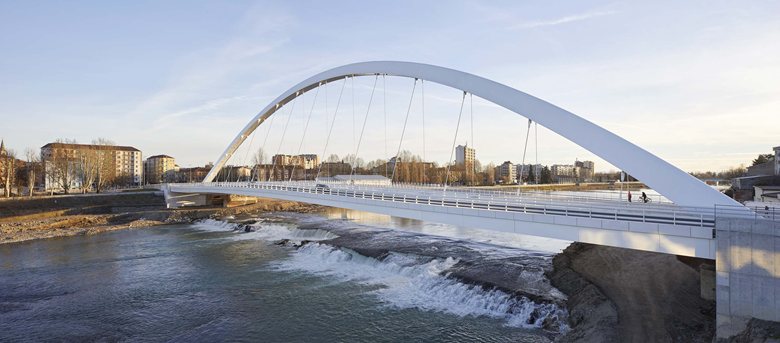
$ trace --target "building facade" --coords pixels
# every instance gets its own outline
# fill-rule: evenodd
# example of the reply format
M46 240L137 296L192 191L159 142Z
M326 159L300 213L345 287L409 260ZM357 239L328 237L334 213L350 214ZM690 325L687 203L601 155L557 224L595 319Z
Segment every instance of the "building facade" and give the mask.
M773 148L775 157L774 158L775 168L774 175L776 176L780 176L780 146L778 146Z
M575 165L573 165L577 168L578 174L578 178L582 181L593 181L595 174L595 166L594 162L590 161L575 161Z
M153 184L173 181L175 174L176 165L173 157L166 155L156 155L147 158L144 162L144 166L145 184Z
M471 147L467 145L458 145L456 148L456 165L464 166L466 170L470 170L474 167L475 159L475 149Z
M500 181L506 184L512 184L517 183L517 173L516 166L509 161L505 161L504 163L500 165L495 168L495 177L496 181Z
M181 168L176 172L175 181L173 182L185 183L198 182L202 182L210 171L213 166L212 164L208 164L203 167L195 167Z
M532 172L536 183L540 182L541 176L541 172L544 166L540 164L525 164L527 165L519 164L516 165L517 175L517 180L528 180Z
M122 186L140 185L143 177L142 158L141 151L133 147L127 146L61 143L49 143L41 147L41 158L44 168L44 185L46 190L57 191L62 190L90 188L94 185L83 185L84 182L98 182L101 177L100 183Z
M319 164L319 159L318 155L314 154L288 155L281 154L277 154L272 157L272 164L279 166L294 166L299 168L308 169L313 169L318 168Z
M573 165L564 165L556 164L551 166L551 171L553 182L558 183L573 183L578 181L579 175L579 168Z

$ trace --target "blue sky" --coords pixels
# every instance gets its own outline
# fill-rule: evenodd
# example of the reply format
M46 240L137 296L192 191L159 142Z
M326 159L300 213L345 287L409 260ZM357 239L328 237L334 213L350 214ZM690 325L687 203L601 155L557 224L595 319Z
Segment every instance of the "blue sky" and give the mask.
M780 43L780 2L686 2L664 1L642 3L603 1L389 2L345 1L326 2L180 1L70 2L0 1L0 136L19 153L62 137L85 143L100 136L141 149L146 156L163 153L174 156L181 167L213 162L236 133L269 101L304 78L331 67L366 60L403 60L429 63L463 70L501 82L556 104L614 132L686 170L717 170L744 163L780 144ZM482 162L521 161L525 120L475 98L474 145ZM426 156L441 162L448 160L459 103L459 92L426 84ZM596 160L599 171L613 168L589 152L542 128L539 135L539 163L571 163L575 158ZM366 139L358 154L368 160L385 156L381 102L370 111ZM269 136L266 151L296 153L306 106L295 108L289 134L280 146L280 136ZM390 118L403 116L411 88L411 80L386 80ZM351 101L338 124L341 133L327 153L354 153ZM321 102L315 105L312 131L305 139L304 152L321 153L326 109ZM373 79L355 80L355 115L359 123L364 114ZM421 130L411 131L402 148L422 154ZM397 148L401 123L391 118L388 142L391 151ZM458 143L472 139L467 125L458 137ZM331 116L337 88L328 90ZM255 150L266 132L260 129L252 143ZM312 93L300 101L311 105Z

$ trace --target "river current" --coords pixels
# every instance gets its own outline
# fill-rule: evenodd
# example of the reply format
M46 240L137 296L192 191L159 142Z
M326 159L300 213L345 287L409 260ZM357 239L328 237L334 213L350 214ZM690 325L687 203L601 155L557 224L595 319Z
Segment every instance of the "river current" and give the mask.
M252 232L243 232L237 224L212 220L194 223L0 245L0 342L29 341L131 341L370 342L424 341L429 342L475 341L480 342L548 342L565 329L566 311L554 303L535 301L496 289L486 289L453 277L467 259L472 267L486 261L512 261L511 273L521 286L556 300L565 297L545 283L542 270L549 268L551 257L566 246L566 242L460 228L344 210L330 210L315 214L274 213L256 219ZM327 241L341 236L369 237L367 245L374 248L385 242L404 249L390 250L379 258L364 256L351 249L333 246ZM302 240L313 241L300 248L294 247ZM283 239L289 240L288 244L276 244ZM435 255L424 252L434 248Z

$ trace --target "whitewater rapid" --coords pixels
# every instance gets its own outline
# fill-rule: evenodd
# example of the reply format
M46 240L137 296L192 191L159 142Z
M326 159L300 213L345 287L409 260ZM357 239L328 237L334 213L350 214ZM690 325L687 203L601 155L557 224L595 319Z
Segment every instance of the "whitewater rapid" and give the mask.
M299 243L305 241L310 242L291 252L288 258L272 262L265 268L302 277L313 275L338 282L355 283L367 286L368 292L374 296L385 306L398 309L413 309L451 314L457 316L488 317L503 321L506 326L525 328L554 328L561 333L567 330L567 311L553 303L536 303L523 296L512 295L500 290L484 288L478 285L462 283L449 275L459 261L458 257L435 258L415 254L391 252L379 258L367 257L349 249L330 246L327 241L340 237L327 230L316 228L299 229L296 224L273 221L262 221L251 225L253 232L243 232L244 225L209 219L194 223L193 228L202 231L234 233L218 239L239 240L260 240L270 243L277 243L282 240ZM539 273L522 271L520 277L535 281L543 276Z

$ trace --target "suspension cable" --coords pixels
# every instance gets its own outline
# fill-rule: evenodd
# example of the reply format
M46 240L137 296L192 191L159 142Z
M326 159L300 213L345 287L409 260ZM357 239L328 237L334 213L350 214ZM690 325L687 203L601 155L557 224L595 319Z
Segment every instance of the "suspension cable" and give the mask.
M538 125L535 121L534 123L535 139L535 163L534 170L533 170L535 178L535 181L538 185L540 182L539 178L541 174L536 171L539 165L538 160Z
M469 93L470 101L470 126L472 146L472 149L474 149L474 128L473 105L473 94ZM474 185L476 176L476 161L472 161L471 175L472 177L472 185ZM464 165L465 163L465 148L464 150ZM466 167L465 164L464 167Z
M315 106L319 91L320 87L319 86L323 84L321 82L318 86L307 118L302 135L301 141L298 148L297 154L298 158L301 158L300 155L302 148L306 135L307 129ZM292 167L289 180L291 183L296 165L297 164L293 164L293 169ZM305 161L304 163L304 179L305 177Z
M281 136L279 145L277 150L276 155L280 154L281 150L289 123L291 118L294 113L295 105L296 105L298 96L300 92L296 92L296 97L293 99L291 108ZM272 170L275 175L276 165L273 161L273 156L272 159ZM282 164L282 177L284 171L284 167Z
M392 173L391 182L392 183L398 164L400 164L400 152L407 125L410 112L415 92L416 86L418 80L419 79L415 78L411 94L410 99L405 118L402 132L396 156L395 157L395 162L393 165L393 169Z
M451 149L451 154L449 158L446 170L444 188L444 192L446 192L449 176L450 165L452 164L452 160L455 148L455 144L457 140L458 133L461 120L466 93L467 92L463 91L462 102L461 102L459 114L454 137L453 142Z
M351 90L352 112L352 144L354 148L355 146L356 122L356 114L355 93L355 85L354 81L355 77L353 76L351 79Z
M250 138L250 143L245 154L244 160L242 161L242 165L246 163L253 144L253 142L255 135L255 131L253 131ZM251 177L251 171L249 177L250 179ZM251 180L246 180L249 181Z
M387 100L386 93L386 74L383 74L383 104L384 126L384 155L386 158L388 154L387 143L388 143L387 138L387 109L386 98ZM388 173L388 165L389 164L385 163L385 171L384 176L386 177Z
M520 173L520 181L517 188L517 195L521 194L520 193L520 184L522 184L522 177L525 165L524 165L526 154L528 142L528 140L530 133L530 128L533 121L529 118L528 120L527 133L524 147Z
M425 95L424 80L421 80L421 87L422 109L422 128L423 150L423 161L422 165L423 175L422 180L423 184L426 184L426 179L427 175L426 170L426 161L427 163L426 154L426 147L425 124Z
M267 131L262 144L260 148L263 152L263 154L265 154L265 150L264 149L266 145L268 137L270 134L271 130L273 126L274 120L276 116L271 115L271 119ZM260 177L259 172L259 167L255 165L255 169L257 170L257 175L256 175L259 182ZM265 161L259 160L257 162L258 165L262 165ZM262 156L264 160L264 158L266 156Z
M362 127L353 158L353 162L351 166L350 179L350 183L353 183L353 177L355 169L355 166L357 163L359 148L361 144L366 125L371 106L375 91L378 79L378 74L377 74L373 85L367 108L366 113Z
M321 162L316 176L315 181L317 180L320 174L322 167L324 163L325 156L329 142L335 122L338 111L342 97L343 93L347 81L348 80L344 79L338 98L335 109L332 122L328 131L325 144L323 150L323 162ZM327 110L326 113L326 118L327 116Z

